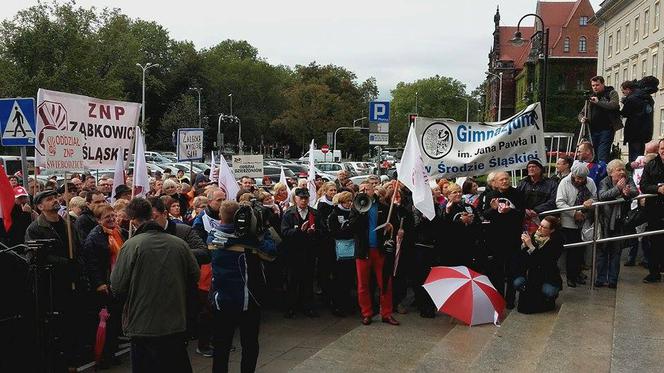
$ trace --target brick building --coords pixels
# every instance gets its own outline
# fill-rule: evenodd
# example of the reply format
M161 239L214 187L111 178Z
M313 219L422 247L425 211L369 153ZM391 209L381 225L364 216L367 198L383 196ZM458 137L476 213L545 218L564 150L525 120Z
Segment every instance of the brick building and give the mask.
M538 1L534 12L543 19L545 28L549 30L549 50L547 80L547 108L545 122L546 130L550 132L556 131L575 132L578 126L577 115L583 104L583 92L589 88L589 79L595 74L597 59L597 27L587 21L595 14L589 0L578 0L574 1ZM542 100L542 72L544 57L542 45L542 24L534 17L530 17L526 24L535 19L534 27L520 26L521 35L527 42L521 46L514 46L511 42L517 26L500 26L500 15L498 9L494 17L494 42L489 57L489 72L495 74L503 73L502 118L506 118L521 110L531 103ZM487 87L487 120L497 120L497 114L499 82L490 75Z

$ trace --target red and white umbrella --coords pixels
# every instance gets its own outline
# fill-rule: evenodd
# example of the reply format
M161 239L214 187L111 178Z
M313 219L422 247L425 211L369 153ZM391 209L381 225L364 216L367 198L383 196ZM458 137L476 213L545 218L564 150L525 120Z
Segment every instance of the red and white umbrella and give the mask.
M451 267L440 266L433 267L423 286L431 297L438 310L464 322L469 325L476 325L486 323L496 323L505 310L505 301L491 283L487 276L478 273L464 266Z

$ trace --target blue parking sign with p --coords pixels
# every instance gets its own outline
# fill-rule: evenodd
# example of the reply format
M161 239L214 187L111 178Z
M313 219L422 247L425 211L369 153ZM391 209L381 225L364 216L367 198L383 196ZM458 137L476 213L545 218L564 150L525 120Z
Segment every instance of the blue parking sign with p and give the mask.
M369 107L369 122L385 122L389 123L390 119L390 101L371 101Z

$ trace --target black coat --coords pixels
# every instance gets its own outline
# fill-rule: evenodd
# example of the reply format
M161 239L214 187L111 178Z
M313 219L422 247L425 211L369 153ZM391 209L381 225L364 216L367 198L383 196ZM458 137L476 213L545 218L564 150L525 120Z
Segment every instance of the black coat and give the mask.
M472 205L462 202L461 203L452 205L449 212L445 209L443 220L447 226L450 233L444 240L444 244L441 246L444 264L451 266L464 265L479 270L475 263L478 259L479 240L481 233L481 220L478 211ZM470 225L465 225L461 219L462 213L472 213L474 217Z
M623 143L636 142L647 142L652 139L653 127L654 101L651 95L639 89L637 89L623 99L623 107L620 115L626 118L624 130L624 138Z
M8 233L5 231L4 224L0 222L0 240L6 245L10 247L24 243L25 234L29 226L32 222L32 214L28 212L23 211L20 205L15 204L12 210L11 217L12 215L12 224Z
M331 212L328 217L327 222L327 226L329 230L330 234L333 239L345 240L354 238L354 233L352 229L351 229L349 217L350 217L350 210L344 210L336 206Z
M525 193L525 207L539 213L550 210L556 209L556 202L557 182L554 180L542 175L542 179L537 183L533 183L530 177L523 178L517 187L520 190Z
M519 247L520 243L520 238L523 228L523 223L525 211L525 196L523 192L511 187L503 193L498 190L492 190L487 196L487 207L483 213L484 218L490 222L487 232L488 236L486 237L487 245L492 254L507 257ZM507 198L516 206L507 213L500 213L495 209L491 208L490 201L494 198Z
M296 206L292 206L284 212L281 224L281 231L283 239L282 243L285 250L288 262L294 264L305 264L315 258L315 254L320 236L321 232L321 225L316 210L308 206L308 214L313 214L313 218L315 223L314 232L310 233L304 231L300 228L307 219L302 220Z
M643 173L640 182L640 187L641 193L648 194L658 194L658 184L664 183L664 163L658 155L656 158L647 163L644 167ZM653 228L661 225L661 220L664 219L664 195L661 194L656 197L645 199L645 211L649 224L649 228Z
M198 233L198 232L191 227L185 224L178 224L173 221L169 221L167 225L166 231L171 234L180 238L187 243L192 253L196 259L199 265L209 264L211 260L207 244L203 242Z
M108 236L99 224L90 233L87 237L84 243L81 251L86 273L89 279L91 286L95 289L99 286L105 284L110 284L110 275L111 271L110 264L110 251L108 241ZM128 233L121 228L121 233L125 242L128 238Z
M98 222L93 213L88 207L84 207L80 215L76 219L73 225L76 229L78 235L78 239L81 243L85 242L88 235L98 224Z
M529 255L526 247L522 248L515 257L515 270L514 277L522 276L526 278L530 287L534 286L539 289L543 283L548 283L562 289L562 281L557 263L563 251L563 241L561 235L557 232L553 232L549 240L541 247L538 247L533 239L533 244L537 248Z

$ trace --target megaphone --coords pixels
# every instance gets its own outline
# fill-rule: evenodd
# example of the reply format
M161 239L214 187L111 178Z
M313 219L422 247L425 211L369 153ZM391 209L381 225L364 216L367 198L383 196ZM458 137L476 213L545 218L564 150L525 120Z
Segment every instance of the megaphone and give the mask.
M355 198L354 197L353 204L354 208L360 212L360 213L364 213L370 210L373 202L371 198L365 193L358 193Z

